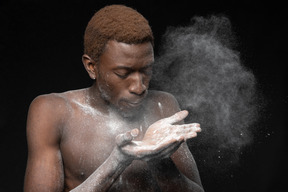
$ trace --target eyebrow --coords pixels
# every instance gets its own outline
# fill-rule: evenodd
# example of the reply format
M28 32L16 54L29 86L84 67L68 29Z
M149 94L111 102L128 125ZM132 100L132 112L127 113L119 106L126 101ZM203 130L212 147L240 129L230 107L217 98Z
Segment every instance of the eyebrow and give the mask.
M118 66L115 68L116 70L119 69L132 70L134 69L132 67L124 66ZM141 68L142 69L146 69L153 66L151 65L155 62L152 62L147 65Z
M132 68L131 67L123 66L119 66L115 67L116 71L118 69L122 69L131 70Z

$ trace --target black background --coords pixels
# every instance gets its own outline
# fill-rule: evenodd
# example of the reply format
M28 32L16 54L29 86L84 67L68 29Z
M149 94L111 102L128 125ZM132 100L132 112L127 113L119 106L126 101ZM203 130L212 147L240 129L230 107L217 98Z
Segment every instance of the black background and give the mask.
M266 107L261 113L253 144L247 147L240 156L239 163L228 171L211 172L209 167L206 167L196 158L204 187L207 192L214 191L243 191L250 192L280 191L286 188L287 170L287 143L286 139L287 111L286 69L287 62L285 58L287 54L284 29L287 25L287 17L282 4L272 3L246 3L242 1L227 4L223 2L212 3L207 1L198 2L178 0L173 2L147 0L143 1L107 1L77 0L63 1L12 0L0 2L0 73L1 79L0 136L0 152L1 156L0 173L0 191L22 191L27 155L25 127L28 107L33 98L41 94L53 92L61 92L90 86L91 82L83 67L81 62L83 35L86 25L95 11L109 4L125 4L136 9L148 19L153 30L156 41L155 53L157 53L161 41L161 37L168 26L182 26L188 24L191 18L196 15L204 16L212 14L224 14L230 18L239 43L238 47L244 65L253 71L258 82L258 86L265 99Z

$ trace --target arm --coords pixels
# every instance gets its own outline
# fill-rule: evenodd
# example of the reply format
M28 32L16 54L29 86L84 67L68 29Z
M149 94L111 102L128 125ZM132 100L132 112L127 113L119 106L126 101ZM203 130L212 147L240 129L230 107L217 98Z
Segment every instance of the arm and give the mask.
M91 175L81 184L77 187L70 191L77 192L92 192L103 191L107 191L118 177L132 161L124 157L119 150L115 148L110 155L106 161Z
M196 136L197 132L201 131L198 123L194 124L172 125L184 119L188 115L188 111L180 111L174 115L157 121L148 128L142 141L133 141L124 146L122 150L123 152L132 156L136 159L146 160L152 174L160 187L161 191L185 191L204 192L203 188L201 184L200 178L195 161L186 144L185 140L190 139Z
M60 148L61 136L61 128L65 121L65 117L69 116L65 109L66 101L54 95L42 96L35 99L31 104L28 115L27 124L28 158L24 188L24 192L43 191L63 191L65 182L64 175L63 165ZM165 136L161 131L157 134L147 134L143 142L136 145L131 141L139 134L137 129L126 133L118 135L116 139L117 144L112 152L105 162L91 175L81 184L71 191L107 191L118 177L134 159L149 159L161 156L165 156L171 151L175 151L175 146L179 145L185 137L179 136L178 141L173 138L167 140ZM166 119L158 122L162 126L163 130L173 130L174 126L169 123L180 121L186 116L186 111ZM179 130L186 129L191 130L190 126L181 126L176 128ZM150 133L160 126L156 124L150 127ZM155 136L158 140L162 135L162 142L155 144ZM178 137L177 132L173 133Z
M147 162L149 166L151 171L158 183L160 187L163 191L204 191L202 186L200 177L196 163L185 141L180 146L175 153L170 153L171 156L169 158L155 159ZM163 106L163 112L165 112L164 116L168 116L178 111L179 111L179 106L177 100L171 95L166 93L161 99ZM181 121L180 124L184 124L184 121ZM195 135L192 137L196 137L196 133Z
M196 164L192 155L187 146L184 142L175 153L171 157L155 160L149 161L147 162L150 169L158 184L162 191L183 191L203 192L204 190L202 186L200 178Z
M182 111L170 117L157 121L148 128L142 141L133 141L133 138L137 136L139 132L139 129L134 129L124 134L121 134L116 137L116 146L105 162L79 186L72 190L73 192L80 191L107 191L118 177L132 161L136 159L145 160L157 159L169 156L177 149L184 140L195 136L196 132L200 131L198 124L172 125L174 123L180 121L188 115L187 111Z
M203 188L200 177L198 169L195 161L193 156L188 147L186 142L182 144L182 145L171 157L171 159L174 163L180 172L188 179L193 183L192 185L196 188L200 187L202 190L199 191L204 191Z
M55 112L60 112L62 111L56 108L53 109L53 101L49 98L45 96L40 96L33 101L30 106L28 115L27 124L27 132L28 154L28 158L24 186L24 192L53 191L63 191L64 183L64 178L62 162L59 146L60 138L60 133L58 129L60 121L58 117L59 114L55 114Z
M73 192L98 192L108 191L114 182L118 177L126 168L126 167L130 165L133 160L133 158L122 153L121 148L123 146L127 143L131 142L136 135L132 132L136 130L132 130L124 134L121 134L116 137L116 145L110 155L102 165L96 170L81 184L72 190L70 191Z
M64 191L64 184L65 182L63 165L60 148L61 134L61 127L67 116L69 116L65 109L66 102L61 98L54 95L38 96L31 104L29 109L27 121L28 158L24 184L24 192L40 192L50 191L57 192ZM117 144L110 156L88 179L72 191L83 191L87 192L92 191L107 191L116 179L128 165L132 162L131 157L125 156L119 151L119 147L133 139L130 132L119 136Z

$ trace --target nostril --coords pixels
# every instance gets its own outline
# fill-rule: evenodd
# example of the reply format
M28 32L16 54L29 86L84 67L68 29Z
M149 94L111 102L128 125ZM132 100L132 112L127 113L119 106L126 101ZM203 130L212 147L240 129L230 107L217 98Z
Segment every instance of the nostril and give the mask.
M147 89L145 89L139 94L137 95L142 96L146 93Z
M141 96L145 94L147 90L145 85L140 85L142 86L138 86L133 88L133 86L130 90L130 93Z
M143 76L141 74L137 73L135 73L133 80L131 82L129 89L130 93L141 96L147 91L147 87L145 83L143 81Z

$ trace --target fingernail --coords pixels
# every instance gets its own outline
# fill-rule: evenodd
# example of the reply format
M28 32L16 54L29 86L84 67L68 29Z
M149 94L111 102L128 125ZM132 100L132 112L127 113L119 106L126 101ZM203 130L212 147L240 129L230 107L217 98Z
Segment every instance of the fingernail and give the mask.
M138 136L139 131L137 130L139 129L134 129L130 131L132 132L131 133L132 137L134 137Z

